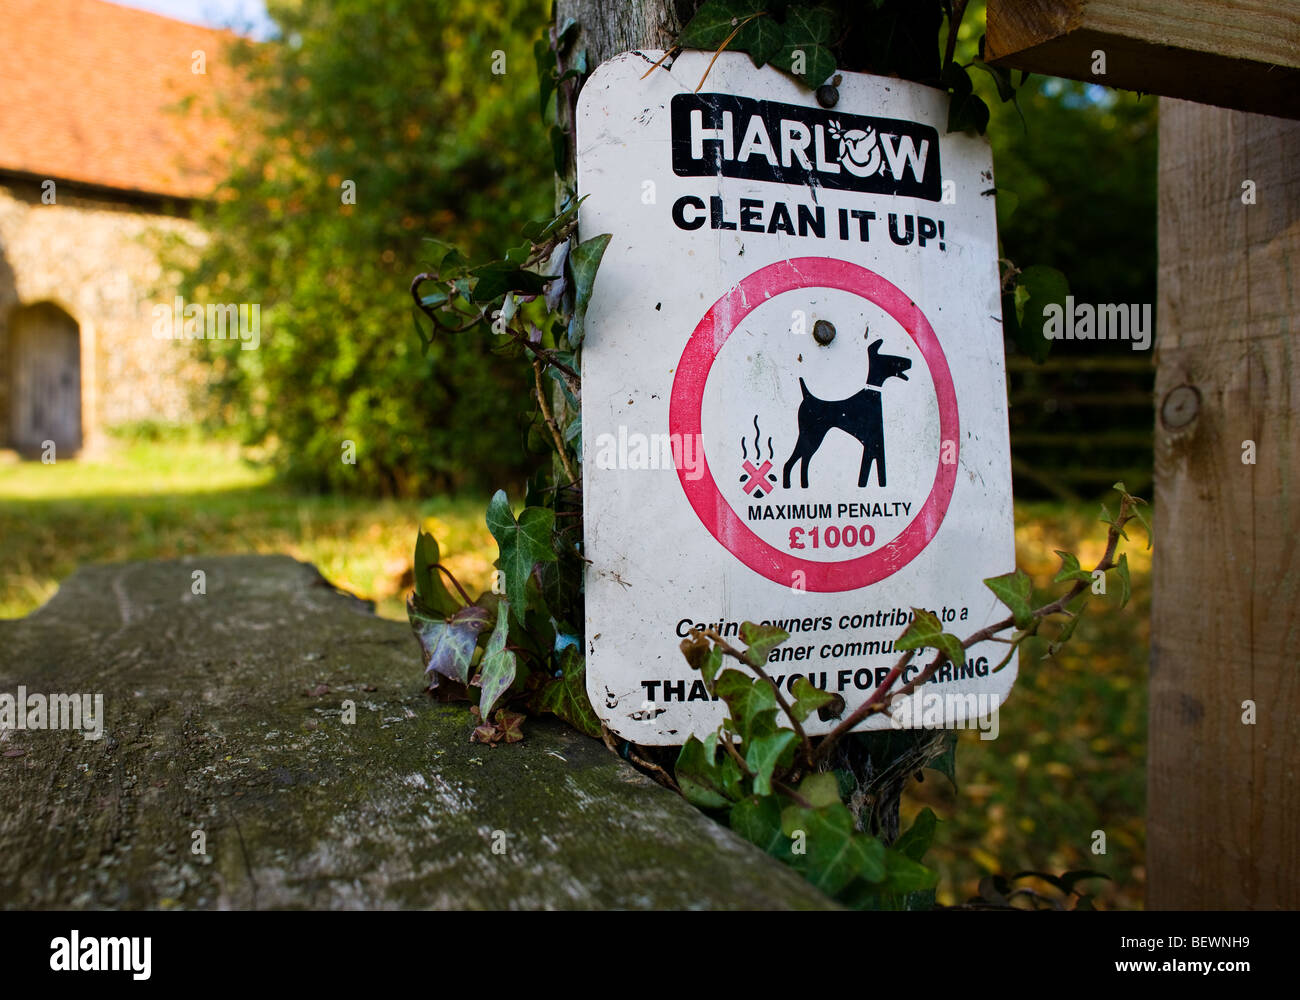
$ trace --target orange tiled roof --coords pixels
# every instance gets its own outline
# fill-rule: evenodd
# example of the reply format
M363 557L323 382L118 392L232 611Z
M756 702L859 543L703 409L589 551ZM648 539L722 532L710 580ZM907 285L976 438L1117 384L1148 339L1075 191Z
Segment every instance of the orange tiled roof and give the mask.
M225 171L231 126L215 114L217 89L229 85L233 75L224 58L225 47L236 37L232 33L205 28L99 0L0 0L0 169L139 192L180 197L207 197ZM205 52L206 75L192 73L193 51ZM191 103L183 114L168 110L189 98Z

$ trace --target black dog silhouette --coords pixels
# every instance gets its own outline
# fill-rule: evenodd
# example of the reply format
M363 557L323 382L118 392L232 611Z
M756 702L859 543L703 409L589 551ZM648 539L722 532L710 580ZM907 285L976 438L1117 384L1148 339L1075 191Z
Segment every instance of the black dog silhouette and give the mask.
M863 446L863 457L858 482L858 487L865 487L872 463L876 462L878 485L884 488L886 481L881 387L891 376L906 381L911 362L908 358L880 353L881 338L869 344L869 365L866 388L845 399L830 401L813 396L807 388L803 378L799 380L803 398L798 410L799 436L793 451L783 468L783 487L790 489L790 471L797 460L801 462L801 488L808 488L808 468L810 460L820 447L827 433L833 428L839 428L856 438Z

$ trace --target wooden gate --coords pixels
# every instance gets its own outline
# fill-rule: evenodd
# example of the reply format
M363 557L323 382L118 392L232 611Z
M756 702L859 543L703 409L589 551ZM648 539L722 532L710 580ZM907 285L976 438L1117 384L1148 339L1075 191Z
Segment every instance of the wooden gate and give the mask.
M39 303L15 310L11 327L11 430L13 446L21 452L31 454L41 452L46 441L54 441L58 454L76 453L82 442L81 403L80 339L78 323L64 311L51 303Z

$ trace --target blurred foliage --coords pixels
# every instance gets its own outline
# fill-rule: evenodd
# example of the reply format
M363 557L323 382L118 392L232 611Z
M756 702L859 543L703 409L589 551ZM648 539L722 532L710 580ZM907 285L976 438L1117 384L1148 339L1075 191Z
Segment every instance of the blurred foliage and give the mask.
M976 78L976 88L992 109L987 133L993 146L999 207L999 233L1005 254L1018 265L1043 262L1066 273L1075 302L1150 304L1155 322L1157 257L1157 99L1077 81L1032 75L1016 96L1020 109L997 101L993 80ZM1118 478L1140 493L1151 480L1153 351L1137 352L1125 341L1059 341L1053 343L1049 369L1014 365L1009 379L1013 454L1039 476L1038 480L1016 473L1016 495L1044 497L1043 482L1069 477L1062 494L1103 495ZM985 27L985 3L975 0L967 9L956 43L956 58L963 63L975 58ZM1102 359L1130 362L1136 370L1121 371L1073 363Z
M262 303L261 348L242 352L236 343L200 341L212 364L214 416L241 427L250 443L271 443L274 462L295 486L413 497L464 485L521 481L521 415L527 400L526 368L486 363L483 338L442 339L423 357L410 316L409 276L421 269L429 234L453 238L471 254L495 248L518 221L548 211L553 195L545 134L538 117L531 43L546 23L544 0L460 0L414 5L397 0L341 0L329 3L270 3L282 40L231 50L250 87L232 111L245 139L233 173L201 216L211 236L195 260L186 260L182 293L189 301ZM356 442L356 464L341 461L346 440Z
M1000 714L999 738L984 742L974 730L961 731L956 755L958 793L945 781L910 782L901 809L905 823L929 807L946 823L928 861L944 872L938 895L939 903L955 905L978 893L980 880L996 872L1012 873L1026 868L1055 872L1087 867L1108 874L1113 881L1094 886L1099 909L1141 909L1145 890L1147 679L1150 635L1151 551L1144 548L1140 528L1126 547L1133 583L1132 606L1123 612L1100 604L1112 598L1096 598L1071 639L1052 659L1040 659L1049 643L1040 637L1029 640L1022 651L1019 678ZM1016 504L1016 563L1032 577L1036 598L1051 593L1050 582L1062 563L1054 551L1072 546L1085 566L1102 554L1105 537L1099 505ZM1095 829L1106 833L1106 854L1092 854Z

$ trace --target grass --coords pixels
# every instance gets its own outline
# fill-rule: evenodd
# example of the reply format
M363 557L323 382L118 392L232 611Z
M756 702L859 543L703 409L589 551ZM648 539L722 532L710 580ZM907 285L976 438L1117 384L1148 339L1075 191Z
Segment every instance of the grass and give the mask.
M293 493L273 481L268 472L244 461L233 443L186 441L120 443L100 460L0 464L0 617L21 617L48 600L61 580L83 563L220 553L279 552L313 563L336 585L376 602L378 614L404 620L403 597L410 580L410 554L418 522L437 535L452 570L472 591L488 585L496 548L483 523L484 497L381 502ZM1134 586L1133 602L1121 612L1116 595L1095 598L1069 645L1055 660L1040 660L1047 642L1033 639L1021 658L1020 677L1000 717L999 739L981 742L976 731L962 732L957 753L958 792L934 771L909 786L903 805L905 825L926 804L944 820L929 858L943 873L938 899L951 905L973 895L985 874L1094 868L1114 879L1100 885L1096 905L1108 908L1140 908L1145 886L1145 773L1150 554L1138 528L1127 545ZM1021 504L1016 511L1018 560L1044 595L1059 563L1053 549L1073 550L1088 567L1100 556L1106 535L1095 505ZM1106 854L1094 854L1095 830L1105 833Z
M83 563L230 553L284 553L316 565L335 585L376 602L377 614L405 621L404 592L410 580L410 557L418 524L435 533L447 551L449 568L471 589L489 585L496 550L482 518L487 499L479 496L421 501L374 501L294 493L273 482L269 472L241 459L237 444L193 442L122 442L101 458L45 464L34 462L0 464L0 618L23 616L50 598L61 580Z

